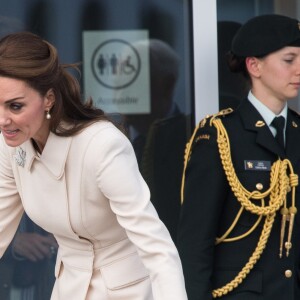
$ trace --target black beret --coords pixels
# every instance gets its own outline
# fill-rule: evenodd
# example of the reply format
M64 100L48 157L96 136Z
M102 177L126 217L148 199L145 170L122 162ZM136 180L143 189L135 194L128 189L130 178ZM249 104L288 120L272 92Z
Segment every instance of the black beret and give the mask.
M257 57L266 55L270 53L278 50L286 46L293 46L300 47L300 24L298 20L285 16L273 14L271 15L263 15L255 17L246 22L237 32L232 41L231 51L234 55L242 57L257 56Z

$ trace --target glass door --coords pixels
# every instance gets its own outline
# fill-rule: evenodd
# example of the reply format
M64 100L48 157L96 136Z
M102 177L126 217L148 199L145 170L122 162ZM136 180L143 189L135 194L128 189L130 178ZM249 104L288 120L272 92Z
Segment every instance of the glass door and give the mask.
M192 34L192 3L187 0L90 0L53 0L49 1L27 0L12 0L1 3L0 28L1 37L11 32L27 30L38 34L56 46L62 63L82 62L80 80L84 95L83 100L91 96L96 104L118 121L122 123L134 148L141 172L150 188L152 201L161 219L166 224L175 242L177 223L180 206L180 190L184 151L186 143L193 127L194 100ZM21 244L21 248L30 247L35 243L29 242L36 234L48 237L48 233L34 225L25 214L12 245L0 261L0 300L34 299L43 300L49 299L53 282L53 271L56 253L50 253L48 258L32 260L16 246Z

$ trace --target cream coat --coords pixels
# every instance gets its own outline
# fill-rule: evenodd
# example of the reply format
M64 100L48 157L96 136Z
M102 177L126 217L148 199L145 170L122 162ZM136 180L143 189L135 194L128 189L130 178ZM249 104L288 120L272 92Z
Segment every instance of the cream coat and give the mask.
M177 251L166 228L159 219L150 201L149 190L139 172L134 153L130 143L126 137L110 123L103 121L92 125L74 137L62 138L51 133L41 156L37 155L29 141L20 146L27 153L24 168L16 163L17 148L9 148L0 136L0 256L5 251L16 230L24 208L33 221L46 230L54 234L59 244L58 257L55 270L56 280L51 300L104 300L108 299L125 300L183 300L187 299L181 265Z

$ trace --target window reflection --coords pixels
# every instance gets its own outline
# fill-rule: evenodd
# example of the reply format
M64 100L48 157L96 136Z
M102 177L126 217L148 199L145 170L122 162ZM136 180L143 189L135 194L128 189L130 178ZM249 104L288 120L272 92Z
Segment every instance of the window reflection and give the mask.
M150 188L151 192L151 199L158 212L160 217L168 228L174 240L176 239L176 231L180 205L180 185L183 163L182 164L187 135L187 128L188 118L180 109L174 97L174 93L179 75L180 59L177 53L166 42L156 39L150 39L150 41L139 41L135 46L140 52L148 50L149 46L150 68L150 90L151 114L130 114L124 116L129 138L133 145L142 174Z
M35 300L50 299L52 289L54 282L54 271L57 249L57 245L54 237L32 222L26 214L24 214L21 221L18 229L12 242L0 262L1 285L0 296L0 300Z
M125 125L130 139L135 149L140 169L151 190L151 199L160 217L165 223L175 242L178 215L180 206L180 191L184 149L193 125L191 121L193 88L192 76L193 72L191 44L191 2L186 0L172 0L168 1L154 0L87 0L63 1L59 0L45 1L34 1L12 0L1 3L0 30L0 37L12 32L27 30L37 34L50 41L57 47L62 63L83 62L82 31L146 30L148 33L150 73L150 90L149 95L151 108L148 114L126 114L118 116ZM0 262L0 300L49 300L54 278L53 265L56 253L50 257L46 257L38 263L34 264L17 252L15 246L22 237L35 234L51 238L48 234L31 222L25 214L13 242ZM83 84L84 71L79 79ZM34 277L35 269L40 276ZM127 60L128 67L133 61ZM27 273L28 269L32 271Z
M239 73L235 73L231 72L227 64L226 59L226 55L229 51L231 46L231 42L233 37L237 31L241 27L241 23L233 21L219 21L217 25L218 35L218 66L219 70L218 74L219 78L219 108L224 109L230 107L234 109L237 107L242 99L247 96L248 89L245 78Z

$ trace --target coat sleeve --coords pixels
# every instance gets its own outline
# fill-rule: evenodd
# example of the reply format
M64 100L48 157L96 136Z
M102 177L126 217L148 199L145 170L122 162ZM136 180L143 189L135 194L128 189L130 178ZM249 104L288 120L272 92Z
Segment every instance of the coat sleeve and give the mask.
M98 186L109 201L111 209L116 215L119 223L126 231L129 239L134 243L141 258L145 266L149 271L154 299L161 300L169 299L176 300L183 300L187 299L184 283L183 273L178 253L168 231L165 226L160 220L150 200L150 195L149 190L139 171L135 155L132 147L128 139L120 132L115 128L108 128L105 136L106 140L101 149L101 159L96 163L97 167L96 175Z
M224 200L228 191L228 184L221 163L218 150L216 131L214 127L209 127L208 124L206 128L200 128L196 134L192 148L191 156L186 169L185 178L184 200L182 205L178 231L177 247L182 261L188 297L189 300L212 300L212 284L211 280L213 272L215 241L217 236L218 224Z
M11 159L10 157L11 153L5 143L3 139L2 135L0 135L0 257L2 257L6 249L10 243L14 236L23 213L23 209L17 189L15 180L11 165Z

